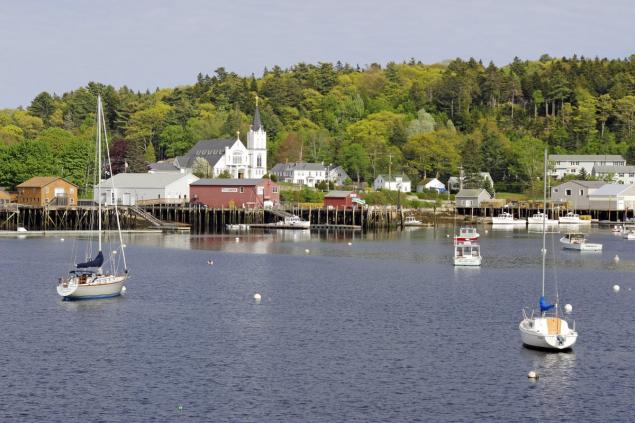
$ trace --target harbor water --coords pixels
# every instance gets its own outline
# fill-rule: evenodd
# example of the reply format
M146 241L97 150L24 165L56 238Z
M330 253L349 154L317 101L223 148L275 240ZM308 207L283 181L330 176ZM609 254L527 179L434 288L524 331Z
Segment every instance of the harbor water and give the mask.
M63 243L59 237L0 237L2 349L0 368L3 398L0 404L0 422L143 422L215 421L219 422L602 421L633 421L635 326L633 319L635 296L635 241L628 242L606 230L592 229L589 238L604 245L602 253L584 253L561 250L557 235L547 237L547 298L555 301L554 285L557 280L561 304L571 303L579 339L571 353L547 353L523 348L518 331L523 307L536 308L540 293L540 234L521 229L498 230L480 226L482 268L453 268L452 263L452 227L424 228L376 234L287 231L241 233L209 236L130 234L125 237L130 274L126 295L113 299L71 302L61 301L54 290L58 279L69 267L73 250L82 250L85 239L66 235ZM539 374L537 381L526 378L531 369ZM611 287L617 283L622 288L617 294Z

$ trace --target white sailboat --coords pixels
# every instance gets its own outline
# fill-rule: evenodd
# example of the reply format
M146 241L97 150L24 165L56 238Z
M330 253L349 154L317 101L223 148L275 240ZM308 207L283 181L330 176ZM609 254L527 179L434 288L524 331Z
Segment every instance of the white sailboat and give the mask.
M101 184L102 165L101 161L102 139L103 133L107 155L107 170L112 176L112 169L108 152L107 134L101 96L97 97L97 118L96 185L98 192L98 216L97 220L98 250L97 255L91 260L89 255L87 261L75 265L75 269L71 270L67 276L60 278L57 287L57 293L66 300L93 299L119 296L125 289L124 284L128 277L128 273L117 205L113 205L116 218L119 246L118 250L113 250L105 255L102 249L102 207ZM92 252L92 244L90 243L89 252ZM104 268L104 264L108 265L108 269ZM114 181L112 187L114 192ZM121 266L123 270L119 271Z
M545 297L545 270L546 248L546 216L543 216L542 261L542 285L541 296L539 302L539 313L536 315L534 310L529 316L523 308L523 319L519 325L519 329L522 341L525 346L558 351L570 349L575 344L578 335L575 329L575 321L571 329L566 319L559 317L559 299L557 285L556 288L556 304L549 304ZM544 204L546 210L547 164L547 150L545 150Z

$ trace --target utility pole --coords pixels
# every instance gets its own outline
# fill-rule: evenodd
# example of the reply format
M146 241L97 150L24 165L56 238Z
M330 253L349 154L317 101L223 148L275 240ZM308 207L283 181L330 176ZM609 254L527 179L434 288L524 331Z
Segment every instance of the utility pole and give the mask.
M389 180L391 180L391 172L392 158L392 154L388 154L389 158L389 176L388 174Z
M464 170L462 165L460 165L459 168L459 191L463 189L464 174Z

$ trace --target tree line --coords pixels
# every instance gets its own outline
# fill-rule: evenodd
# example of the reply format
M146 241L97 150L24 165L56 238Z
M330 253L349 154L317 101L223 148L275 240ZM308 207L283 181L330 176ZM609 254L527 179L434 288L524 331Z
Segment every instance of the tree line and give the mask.
M37 95L26 109L0 110L0 185L13 186L34 175L54 174L63 176L80 185L85 184L94 153L94 118L97 94L103 97L108 129L113 138L110 149L115 171L146 171L148 163L183 154L199 140L235 137L238 130L244 142L258 95L263 126L267 132L271 167L277 162L292 161L322 162L342 165L355 181L372 181L377 174L404 172L414 181L433 176L446 179L462 166L469 182L480 170L491 173L498 191L522 192L535 188L542 173L542 152L547 145L552 153L623 154L629 162L635 160L635 55L617 59L573 57L554 58L544 55L538 60L515 59L502 67L472 59L430 65L415 61L361 67L340 63L298 64L289 68L265 68L261 76L241 76L220 67L211 74L199 74L192 85L142 92L91 82L80 88L60 95L44 92Z

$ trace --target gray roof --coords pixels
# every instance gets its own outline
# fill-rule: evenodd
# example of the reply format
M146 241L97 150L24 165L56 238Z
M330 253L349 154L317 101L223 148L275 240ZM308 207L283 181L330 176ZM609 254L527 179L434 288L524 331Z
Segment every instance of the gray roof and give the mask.
M484 189L463 189L457 193L455 197L456 198L470 198L479 197L484 190L491 199L491 195Z
M293 162L294 163L279 163L274 166L271 170L273 172L279 172L299 170L302 171L326 171L326 166L320 163Z
M607 183L604 181L596 181L576 180L570 180L572 181L565 182L556 186L552 188L557 188L568 183L574 183L581 186L588 188L599 188L605 185Z
M179 168L173 163L167 162L155 162L157 163L153 163L149 164L150 170L162 172L178 172Z
M325 196L325 198L341 198L348 197L355 192L351 191L348 191L332 190L334 191L329 191Z
M593 168L593 172L598 173L635 173L635 166L633 165L620 166L600 165L595 165Z
M180 167L186 167L191 168L196 157L201 157L207 160L213 168L225 153L225 149L232 147L239 139L217 139L215 140L203 140L199 141L183 156L176 157Z
M200 179L190 185L203 185L226 186L252 186L263 185L266 179L258 179L254 178L248 179L240 179L232 178L234 179L215 178L213 179Z
M391 175L389 178L387 175L383 175L381 174L376 177L378 178L380 177L384 179L384 181L392 182L396 182L396 177L401 177L403 182L410 182L410 180L407 175L403 174L399 175Z
M589 194L589 197L599 196L603 196L620 195L625 191L629 189L635 188L635 185L613 184L606 184L592 193Z
M256 105L253 119L251 127L252 130L257 131L262 127L259 109L258 105Z
M112 184L111 179L115 180L114 181L115 188L135 188L139 189L148 188L162 188L182 178L191 177L194 175L169 172L164 173L120 173L110 179L102 180L100 184L101 188L111 188Z
M621 155L590 155L568 154L553 154L549 156L549 161L626 161Z

